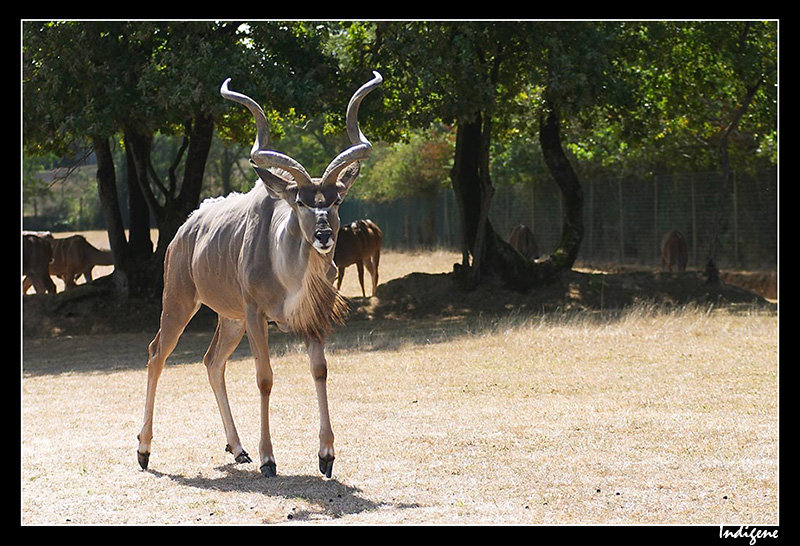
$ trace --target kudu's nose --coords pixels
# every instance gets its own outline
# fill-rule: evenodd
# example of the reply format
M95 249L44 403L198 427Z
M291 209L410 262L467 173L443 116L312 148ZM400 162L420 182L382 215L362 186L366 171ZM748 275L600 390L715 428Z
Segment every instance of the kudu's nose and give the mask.
M324 246L328 246L332 242L331 240L333 233L331 227L317 229L315 235L317 240Z

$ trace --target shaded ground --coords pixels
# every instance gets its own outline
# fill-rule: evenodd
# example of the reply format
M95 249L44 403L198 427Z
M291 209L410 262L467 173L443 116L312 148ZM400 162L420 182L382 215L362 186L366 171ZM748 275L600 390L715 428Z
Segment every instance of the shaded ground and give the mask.
M750 290L724 282L717 286L709 286L699 271L673 273L650 270L602 272L587 270L576 270L564 274L558 282L523 294L512 291L497 283L487 283L475 290L467 292L458 288L451 273L412 273L379 285L376 297L351 299L352 311L347 322L381 320L446 319L544 313L553 310L599 312L624 308L643 303L656 305L677 306L690 304L716 306L756 305L777 308L777 304ZM41 296L31 295L23 297L23 336L42 336L157 331L160 302L126 300L114 295L111 277L103 277L69 292ZM189 326L189 330L213 330L216 316L203 307ZM739 282L730 276L724 277L729 282ZM751 285L765 282L750 280Z

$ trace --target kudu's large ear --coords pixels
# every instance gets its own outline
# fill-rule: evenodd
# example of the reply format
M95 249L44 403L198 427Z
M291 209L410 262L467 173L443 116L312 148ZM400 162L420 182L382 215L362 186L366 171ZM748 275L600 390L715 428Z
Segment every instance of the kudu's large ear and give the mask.
M294 202L297 194L297 184L293 181L289 175L283 176L279 173L257 166L251 159L251 165L265 186L270 196L277 199L284 199L290 202Z
M360 173L360 162L358 161L353 163L344 169L339 175L337 179L336 186L339 195L342 200Z

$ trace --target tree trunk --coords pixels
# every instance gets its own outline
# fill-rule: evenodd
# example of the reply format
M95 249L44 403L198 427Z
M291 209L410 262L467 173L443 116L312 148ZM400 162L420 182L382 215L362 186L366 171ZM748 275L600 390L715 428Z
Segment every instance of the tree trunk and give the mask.
M124 136L128 169L128 201L129 213L128 260L130 264L128 275L128 294L133 297L148 297L153 295L152 290L160 271L152 262L153 245L150 235L150 216L148 204L142 191L142 187L149 184L147 170L138 158L149 154L150 148L150 140L130 129L126 129Z
M152 255L153 246L150 234L150 215L147 203L141 190L142 185L147 184L147 172L137 165L130 143L134 137L130 131L125 131L125 142L127 167L128 200L129 216L129 231L128 240L131 253L135 256L148 256Z
M205 169L213 138L214 121L212 116L199 113L194 117L194 122L188 130L189 143L180 190L177 196L170 196L159 210L156 215L159 232L159 239L155 255L158 263L163 264L166 248L190 213L196 209L199 203Z
M197 112L190 130L190 143L188 149L182 185L178 200L183 206L183 210L186 216L196 208L199 202L205 170L213 139L214 125L213 116Z
M123 287L127 285L127 277L129 265L127 258L127 241L125 235L124 226L119 206L116 184L116 174L109 139L105 137L97 137L92 140L97 163L96 175L98 187L98 194L115 266L115 279L118 287Z
M716 285L720 283L719 270L716 261L716 255L719 244L719 237L722 230L722 222L725 216L724 212L728 197L732 192L733 185L728 148L731 134L735 131L753 100L763 80L759 80L755 85L748 86L741 105L731 114L730 120L722 132L718 149L720 160L722 176L717 208L705 270L707 284Z
M484 123L480 114L472 120L460 123L457 130L456 150L451 180L459 213L462 244L462 263L454 266L457 280L467 289L472 289L490 277L498 276L512 289L524 291L539 282L539 276L534 269L534 264L524 258L496 233L488 216L494 191L489 173L488 141L490 128L488 123ZM473 259L470 265L469 256Z
M489 174L489 157L488 153L489 123L483 123L480 114L473 120L460 123L457 131L456 150L451 180L459 210L463 260L453 268L458 279L466 288L474 288L489 276L499 276L508 287L518 291L525 291L553 280L564 270L569 270L575 262L583 236L583 193L579 180L562 148L558 114L548 109L542 116L540 126L540 142L548 169L561 190L564 207L562 222L562 236L558 246L549 258L539 262L531 262L514 249L494 231L488 216L494 191Z
M560 241L550 260L555 270L563 270L570 269L576 260L584 234L583 217L583 193L580 182L565 153L561 144L560 125L560 119L558 111L552 104L547 104L540 120L540 142L545 162L561 191L563 204L562 233Z
M494 246L496 237L488 217L493 197L495 192L492 183L489 170L490 158L491 126L491 117L489 113L484 113L479 137L477 162L478 172L478 193L480 197L475 241L474 246L472 273L472 283L479 283L484 273L491 269L492 263L483 263L484 259L496 259L493 252L490 256L490 249Z
M155 219L159 235L156 248L153 253L151 243L146 257L138 254L137 269L139 281L136 286L136 295L159 297L163 288L163 264L167 247L190 213L197 208L202 187L204 172L212 141L214 124L212 117L198 114L193 124L187 130L186 159L179 191L176 196L174 184L164 185L158 180L150 162L151 138L130 129L126 131L126 146L129 146L137 172L136 179L140 194ZM150 184L158 186L163 196L163 203L159 202ZM173 168L177 166L181 158L177 157ZM142 244L138 249L145 250Z
M480 202L478 168L477 162L480 137L480 120L470 123L458 123L454 163L451 173L451 181L459 211L462 254L462 264L465 268L470 266L468 255L473 254L477 230L477 222L480 212Z
M459 123L457 130L456 149L453 168L451 172L451 181L459 211L462 254L462 263L456 270L459 280L467 287L474 287L481 282L493 263L493 257L489 254L493 247L492 240L495 236L488 215L493 190L488 174L488 157L481 153L485 137L482 116L478 113L474 119Z

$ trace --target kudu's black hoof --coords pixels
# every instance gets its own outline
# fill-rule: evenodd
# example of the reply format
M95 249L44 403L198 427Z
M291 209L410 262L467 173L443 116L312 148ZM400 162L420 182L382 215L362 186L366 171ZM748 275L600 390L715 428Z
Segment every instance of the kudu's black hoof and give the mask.
M272 461L268 461L267 463L263 464L260 468L261 473L263 477L267 477L268 478L277 476L276 467L276 463Z
M243 450L239 455L235 456L235 462L240 464L243 463L251 463L252 461L248 454ZM225 451L229 453L234 454L229 444L226 444Z
M148 466L150 453L142 453L137 450L137 456L138 462L140 466L143 470L146 470Z
M335 458L331 456L322 458L320 455L319 460L319 468L322 474L324 474L327 478L331 478L332 474L333 463Z
M248 454L247 453L243 451L241 454L236 457L235 458L235 462L238 463L251 463L252 461Z

